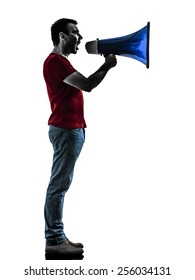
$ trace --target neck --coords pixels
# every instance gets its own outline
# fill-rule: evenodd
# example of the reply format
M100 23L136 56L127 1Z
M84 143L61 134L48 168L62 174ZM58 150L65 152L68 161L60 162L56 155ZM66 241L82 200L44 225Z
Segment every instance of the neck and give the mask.
M58 46L54 47L54 48L52 52L58 54L59 54L65 57L66 59L69 55L69 53L67 53L67 52L63 50L61 46Z

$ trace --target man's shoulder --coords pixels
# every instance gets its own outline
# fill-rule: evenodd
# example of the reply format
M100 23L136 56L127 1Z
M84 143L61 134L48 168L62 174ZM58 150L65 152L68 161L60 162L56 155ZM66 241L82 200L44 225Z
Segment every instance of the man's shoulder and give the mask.
M44 64L60 64L67 65L71 65L71 64L68 59L59 54L55 53L50 53L47 57L44 62Z

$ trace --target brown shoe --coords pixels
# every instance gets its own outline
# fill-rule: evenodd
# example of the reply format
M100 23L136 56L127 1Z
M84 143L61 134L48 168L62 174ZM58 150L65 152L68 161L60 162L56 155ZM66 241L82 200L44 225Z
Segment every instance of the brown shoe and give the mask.
M77 248L83 248L84 247L82 243L74 243L72 242L68 239L67 238L64 242L67 244L71 244L69 245L73 246Z
M73 255L82 254L84 252L82 248L78 247L78 248L69 244L68 242L68 244L64 242L63 243L56 245L51 246L47 245L46 246L46 254L56 254L61 255L59 254L66 255Z

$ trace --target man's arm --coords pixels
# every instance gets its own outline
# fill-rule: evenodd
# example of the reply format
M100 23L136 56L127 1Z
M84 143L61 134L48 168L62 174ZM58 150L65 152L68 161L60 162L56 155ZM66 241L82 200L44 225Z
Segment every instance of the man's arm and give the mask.
M75 72L64 79L64 82L70 85L80 89L84 91L90 92L93 89L103 80L109 70L113 67L115 67L117 62L116 59L115 55L107 55L109 56L105 57L105 63L95 72L87 78L85 77L80 73L76 71Z

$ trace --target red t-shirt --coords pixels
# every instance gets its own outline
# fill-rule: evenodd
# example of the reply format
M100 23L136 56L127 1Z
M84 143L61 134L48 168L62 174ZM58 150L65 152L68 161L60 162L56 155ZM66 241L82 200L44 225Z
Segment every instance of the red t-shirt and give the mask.
M84 105L83 94L81 90L67 84L63 80L72 73L76 71L67 59L61 55L53 53L51 53L46 59L43 66L43 73L46 84L48 95L50 102L52 113L49 119L48 124L54 125L58 127L67 128L82 128L87 127L84 118Z

